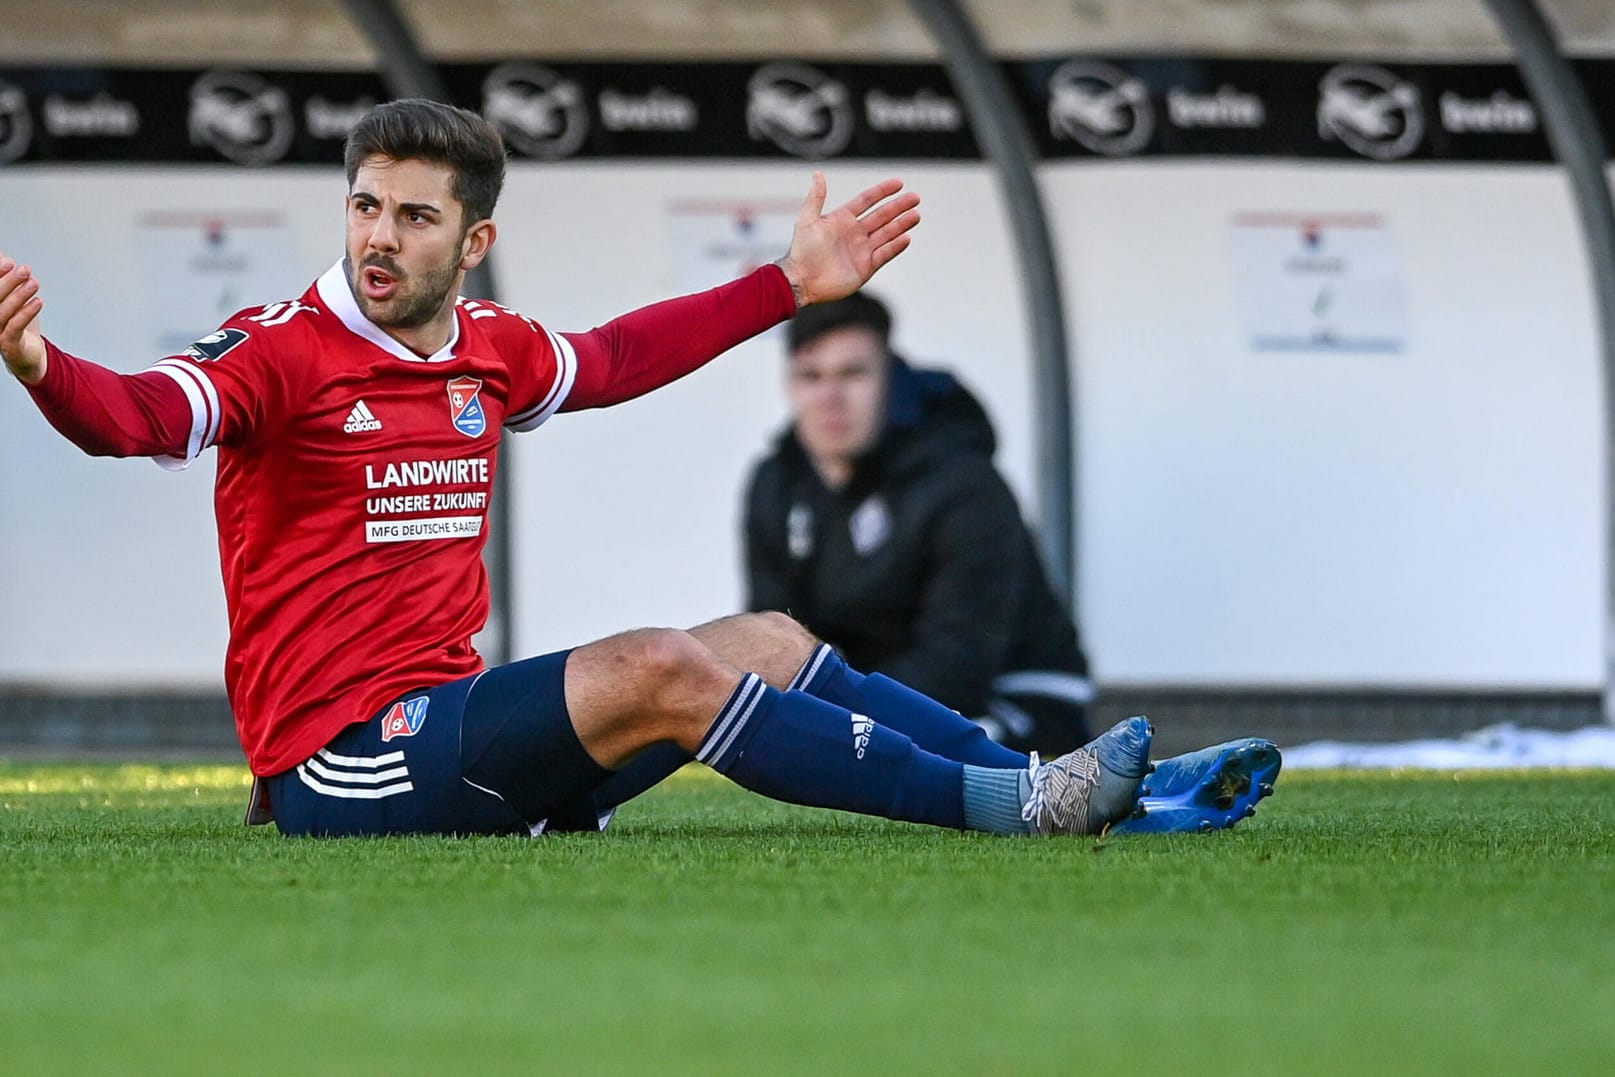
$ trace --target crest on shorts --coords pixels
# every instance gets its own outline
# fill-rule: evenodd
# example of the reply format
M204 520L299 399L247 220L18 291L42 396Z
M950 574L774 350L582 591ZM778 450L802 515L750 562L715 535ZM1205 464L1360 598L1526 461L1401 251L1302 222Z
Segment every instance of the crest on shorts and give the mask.
M410 699L394 703L382 719L382 741L386 742L398 737L413 736L423 727L428 707L429 697L419 696Z
M483 383L480 379L460 377L449 380L447 388L453 425L461 433L473 438L482 435L486 429L486 417L478 395Z

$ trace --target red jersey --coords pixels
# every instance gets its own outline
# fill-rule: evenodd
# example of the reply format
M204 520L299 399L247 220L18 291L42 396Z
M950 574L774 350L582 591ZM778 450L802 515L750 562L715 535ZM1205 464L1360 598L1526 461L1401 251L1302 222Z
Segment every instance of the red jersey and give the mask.
M33 391L50 421L88 451L118 455L184 449L158 462L181 468L208 446L219 447L215 507L230 634L224 677L243 747L255 774L272 775L304 761L350 723L365 721L397 695L480 671L484 664L470 643L489 615L489 584L482 558L501 427L532 430L562 408L611 404L670 381L795 311L788 284L773 266L724 288L648 307L586 334L561 336L493 302L460 299L449 342L435 354L422 359L362 315L339 262L299 298L241 312L192 347L139 375L119 376L52 349L45 381Z

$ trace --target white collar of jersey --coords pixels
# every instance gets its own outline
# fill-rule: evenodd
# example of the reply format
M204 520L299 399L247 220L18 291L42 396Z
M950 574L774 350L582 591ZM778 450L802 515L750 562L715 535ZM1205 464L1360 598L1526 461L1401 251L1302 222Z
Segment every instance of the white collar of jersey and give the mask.
M450 337L444 346L432 355L424 358L413 352L372 322L362 314L352 293L344 268L344 262L340 260L317 280L316 289L327 306L351 332L367 340L396 357L405 361L435 363L447 361L454 358L453 351L459 336L459 320L457 315L453 322Z

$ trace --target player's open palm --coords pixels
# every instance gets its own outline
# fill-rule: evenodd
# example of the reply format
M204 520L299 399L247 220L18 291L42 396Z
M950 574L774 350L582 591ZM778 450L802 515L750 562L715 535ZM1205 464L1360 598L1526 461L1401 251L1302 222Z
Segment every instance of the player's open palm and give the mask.
M45 345L35 323L44 303L38 295L39 284L29 268L0 252L0 355L11 373L26 383L35 383L43 376L46 359Z
M902 191L902 180L892 178L872 186L828 214L823 211L828 186L823 174L816 171L794 228L790 251L781 263L802 305L842 298L859 289L872 275L909 246L911 229L919 222L919 195Z

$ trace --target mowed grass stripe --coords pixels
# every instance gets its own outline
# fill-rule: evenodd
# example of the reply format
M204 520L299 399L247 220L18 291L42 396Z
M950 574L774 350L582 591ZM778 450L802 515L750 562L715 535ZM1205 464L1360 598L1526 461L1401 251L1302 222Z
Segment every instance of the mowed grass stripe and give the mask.
M238 825L247 782L239 767L0 766L0 1068L16 1073L610 1073L978 1073L1237 1070L1262 1073L1600 1073L1615 1050L1615 774L1286 774L1257 819L1226 835L1008 842L775 805L693 770L625 809L606 838L293 841Z

